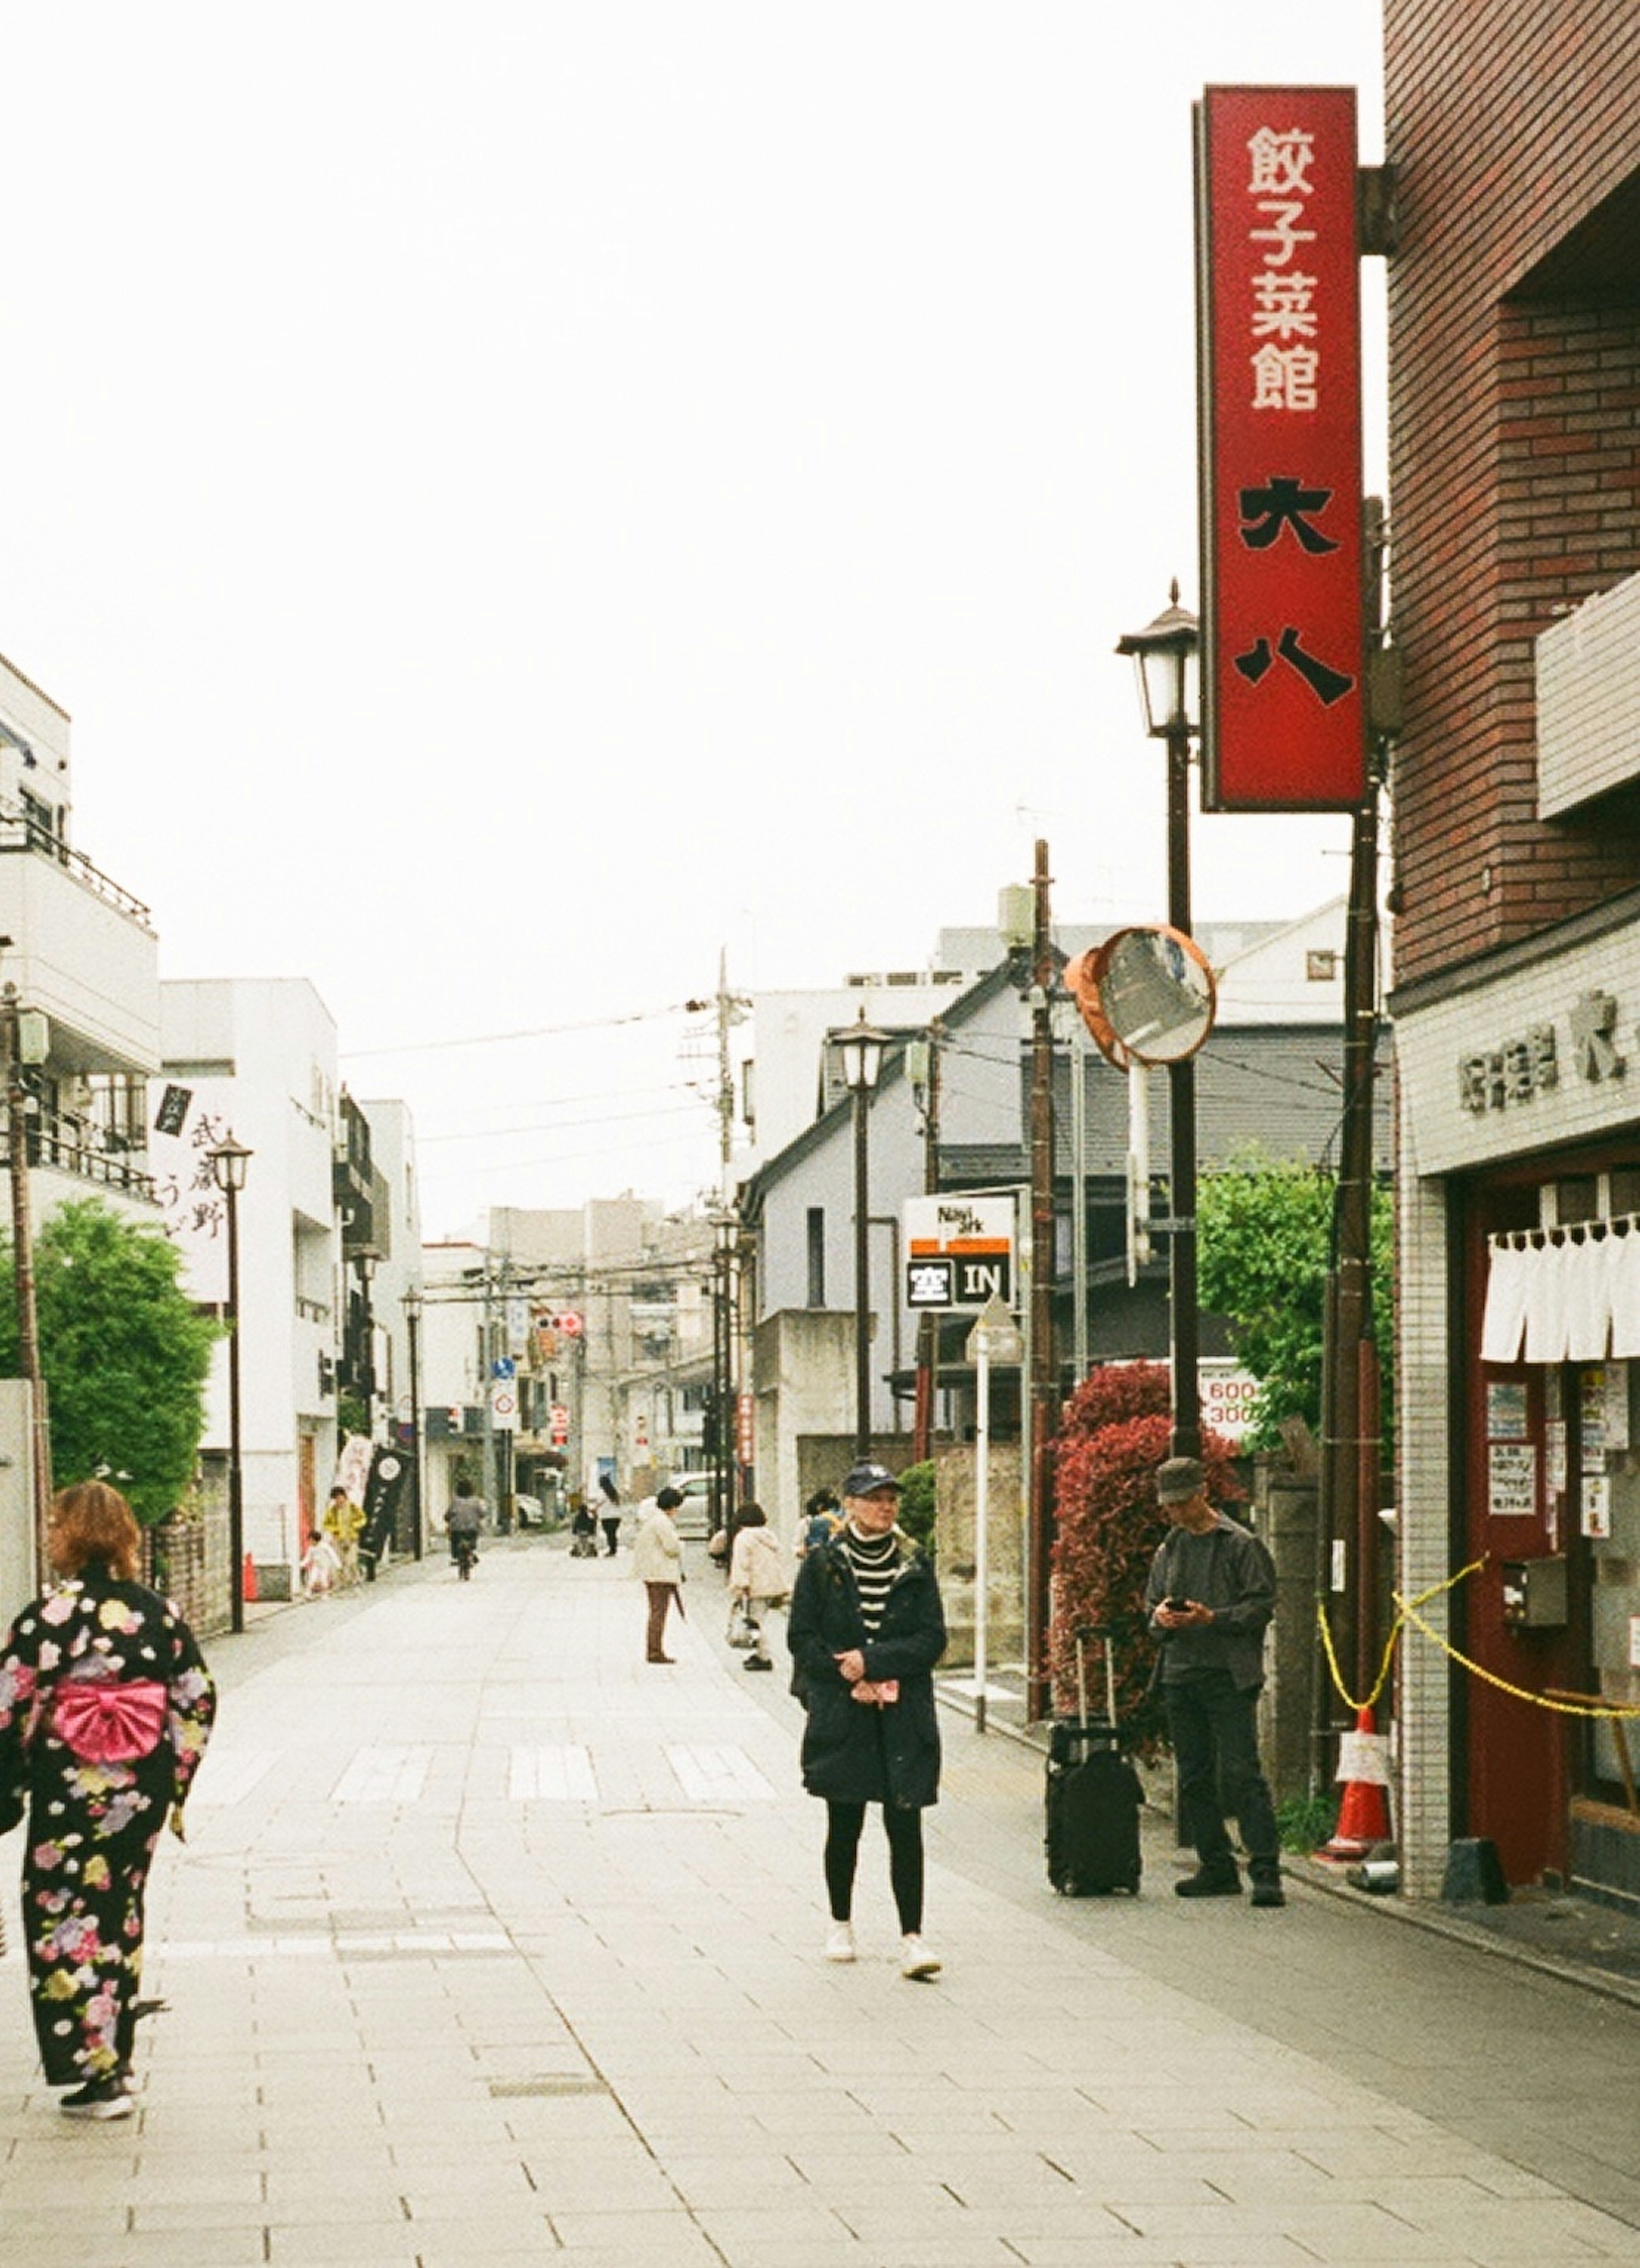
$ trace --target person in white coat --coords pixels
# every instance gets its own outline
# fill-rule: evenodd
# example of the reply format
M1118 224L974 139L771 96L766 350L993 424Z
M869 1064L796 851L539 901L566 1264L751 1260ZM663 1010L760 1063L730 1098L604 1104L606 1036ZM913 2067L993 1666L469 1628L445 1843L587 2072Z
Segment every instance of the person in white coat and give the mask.
M669 1608L675 1599L682 1611L679 1587L683 1578L682 1543L672 1515L684 1502L680 1491L669 1486L659 1491L637 1531L632 1554L635 1577L644 1583L648 1598L647 1662L670 1665L673 1659L665 1653L665 1631Z
M729 1585L732 1599L743 1605L753 1640L742 1666L748 1670L771 1671L774 1665L767 1648L763 1626L769 1609L790 1593L783 1551L761 1506L747 1503L739 1513L731 1559Z

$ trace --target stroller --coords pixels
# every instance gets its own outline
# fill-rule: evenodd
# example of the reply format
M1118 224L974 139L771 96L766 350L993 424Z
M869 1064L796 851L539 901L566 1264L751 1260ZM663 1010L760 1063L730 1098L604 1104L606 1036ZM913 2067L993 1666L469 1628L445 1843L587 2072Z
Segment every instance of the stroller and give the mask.
M577 1558L597 1557L598 1554L597 1543L597 1522L592 1512L583 1503L576 1510L572 1517L570 1556Z

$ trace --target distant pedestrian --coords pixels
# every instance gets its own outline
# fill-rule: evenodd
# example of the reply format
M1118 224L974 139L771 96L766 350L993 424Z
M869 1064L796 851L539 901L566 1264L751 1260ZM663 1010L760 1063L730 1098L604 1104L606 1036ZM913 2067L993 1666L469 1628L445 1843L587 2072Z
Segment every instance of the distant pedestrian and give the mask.
M599 1473L599 1484L603 1502L599 1515L599 1524L606 1540L607 1556L617 1557L619 1534L622 1517L622 1509L616 1484L607 1473Z
M932 1671L945 1649L946 1631L938 1584L927 1554L896 1526L900 1484L881 1464L864 1462L852 1469L843 1485L842 1521L833 1539L809 1551L798 1572L790 1616L789 1640L807 1712L801 1754L805 1786L827 1804L825 1871L831 1918L825 1957L842 1962L857 1958L851 1917L858 1845L868 1803L879 1804L889 1845L890 1877L902 1935L901 1970L907 1978L931 1978L942 1964L923 1940L924 1871L921 1813L938 1800L941 1752Z
M1224 1814L1235 1815L1248 1858L1254 1907L1283 1907L1278 1834L1271 1793L1259 1760L1255 1711L1262 1682L1264 1638L1275 1605L1275 1571L1267 1549L1249 1530L1214 1508L1206 1496L1204 1468L1193 1457L1164 1462L1156 1474L1157 1498L1172 1530L1154 1556L1145 1594L1151 1626L1163 1638L1159 1680L1175 1761L1181 1832L1197 1851L1197 1871L1174 1883L1176 1894L1186 1898L1239 1895L1241 1881Z
M342 1578L341 1560L331 1537L322 1530L311 1539L301 1562L304 1592L309 1599L327 1597Z
M669 1610L674 1601L683 1613L680 1587L683 1579L683 1545L672 1515L684 1503L680 1491L667 1486L658 1492L652 1507L637 1529L632 1553L634 1577L644 1583L648 1600L646 1661L670 1666L673 1660L665 1651L666 1625Z
M68 2116L102 2122L131 2116L130 2066L139 2007L146 1882L155 1847L167 1821L180 1837L183 1802L210 1736L216 1690L194 1637L173 1605L136 1580L142 1543L129 1502L107 1484L92 1480L58 1492L51 1506L48 1548L60 1582L22 1610L0 1655L0 1793L21 1786L28 1808L23 1881L25 1938L37 2040L48 2086L68 2091L58 2106Z
M791 1593L783 1550L761 1506L751 1502L741 1507L734 1538L729 1573L730 1597L745 1613L752 1640L742 1667L751 1671L772 1671L775 1665L768 1649L766 1625L770 1610Z
M842 1518L840 1502L835 1491L823 1486L806 1500L796 1544L796 1555L799 1561L830 1540L836 1531Z
M331 1540L340 1562L342 1584L346 1587L355 1586L360 1580L358 1541L364 1524L364 1513L350 1498L345 1487L338 1484L332 1487L321 1522L322 1530Z

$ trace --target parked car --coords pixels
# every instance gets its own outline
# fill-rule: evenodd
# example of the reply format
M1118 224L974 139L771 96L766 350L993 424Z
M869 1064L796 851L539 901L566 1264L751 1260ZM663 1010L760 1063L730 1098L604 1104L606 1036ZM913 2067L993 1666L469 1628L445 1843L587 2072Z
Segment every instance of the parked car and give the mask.
M685 1500L673 1515L680 1537L691 1541L703 1541L710 1534L710 1518L711 1476L705 1474L690 1474L675 1477L671 1484L680 1491Z
M545 1505L539 1498L520 1493L514 1496L516 1526L520 1529L545 1529L548 1524Z
M675 1489L683 1496L684 1502L673 1511L673 1519L681 1538L686 1541L704 1541L710 1533L710 1476L704 1474L679 1475L662 1485ZM656 1506L654 1494L643 1498L635 1508L636 1518L639 1524Z

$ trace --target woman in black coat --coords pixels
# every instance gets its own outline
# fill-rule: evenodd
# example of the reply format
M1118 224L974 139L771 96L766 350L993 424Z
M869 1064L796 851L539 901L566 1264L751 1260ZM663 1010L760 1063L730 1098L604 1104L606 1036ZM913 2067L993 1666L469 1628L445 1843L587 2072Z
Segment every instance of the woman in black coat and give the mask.
M931 1673L945 1648L946 1632L938 1582L927 1555L895 1526L900 1484L879 1464L857 1465L844 1484L844 1520L833 1539L804 1558L794 1589L788 1632L797 1687L808 1712L801 1754L805 1786L828 1805L825 1867L832 1923L825 1949L827 1959L847 1962L857 1957L850 1918L857 1850L867 1804L880 1804L889 1844L891 1881L902 1933L901 1974L921 1979L937 1975L941 1963L922 1941L923 1874L921 1812L938 1800L941 1747Z

